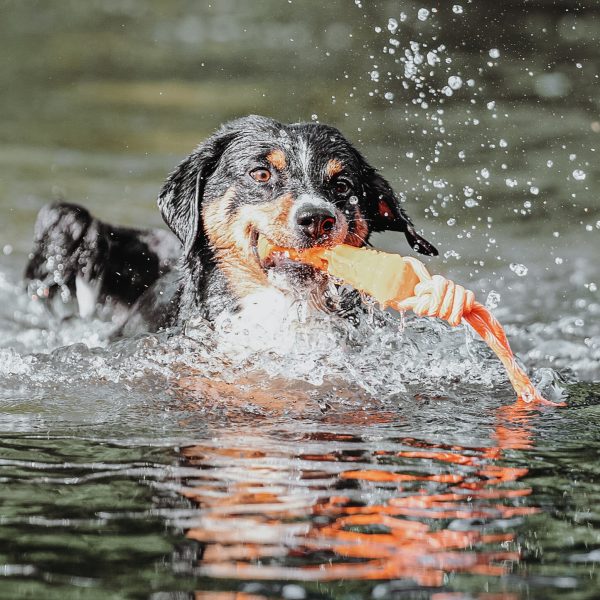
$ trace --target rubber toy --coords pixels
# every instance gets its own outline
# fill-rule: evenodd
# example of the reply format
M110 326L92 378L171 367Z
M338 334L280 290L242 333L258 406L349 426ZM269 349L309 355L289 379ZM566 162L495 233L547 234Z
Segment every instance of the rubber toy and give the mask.
M517 363L502 326L484 306L476 301L472 292L439 275L432 276L421 262L414 258L341 244L331 247L318 247L302 250L284 248L274 245L261 235L258 241L258 254L262 261L278 252L292 260L305 263L325 272L373 298L384 308L390 307L400 311L411 310L420 316L436 317L446 320L452 327L460 324L463 319L477 332L500 359L520 400L545 404L556 405L542 397Z

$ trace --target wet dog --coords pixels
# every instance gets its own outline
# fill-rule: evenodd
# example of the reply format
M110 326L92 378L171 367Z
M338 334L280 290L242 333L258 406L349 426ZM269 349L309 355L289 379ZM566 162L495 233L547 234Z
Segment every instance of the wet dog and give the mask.
M118 331L123 335L181 325L196 315L212 321L225 311L238 315L250 310L259 311L262 319L269 319L275 306L289 307L294 300L302 297L323 311L340 309L328 302L326 278L309 267L284 259L260 261L256 245L261 234L279 246L301 249L343 243L360 247L366 245L372 232L402 231L412 249L425 255L437 255L435 247L418 234L391 186L335 128L317 123L282 124L266 117L250 116L226 124L193 151L170 175L159 193L158 206L174 237L167 232L115 227L96 220L82 207L64 203L43 208L36 223L35 244L25 275L36 296L50 299L59 289L76 295L81 316L90 316L99 304L109 303L129 309L127 318Z

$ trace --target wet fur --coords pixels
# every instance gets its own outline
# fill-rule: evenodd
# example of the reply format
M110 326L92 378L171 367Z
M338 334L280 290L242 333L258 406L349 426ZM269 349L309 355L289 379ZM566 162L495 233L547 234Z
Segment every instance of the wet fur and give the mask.
M285 125L264 117L250 116L228 123L194 150L169 176L161 190L157 203L164 219L178 240L166 232L115 227L94 219L84 208L64 203L42 208L36 227L34 249L25 273L26 280L46 283L49 297L63 284L75 289L76 277L98 287L97 302L110 300L129 308L129 316L117 333L125 336L141 330L151 331L180 324L198 315L213 320L225 310L238 311L249 297L258 297L275 286L274 280L289 280L289 290L310 296L323 289L324 278L306 267L292 265L277 279L258 262L252 245L257 231L277 244L289 247L307 247L314 243L296 224L302 208L331 211L334 224L319 243L331 245L342 242L362 247L373 232L389 230L403 232L412 248L421 254L437 255L435 248L417 233L389 184L334 127L310 123ZM266 183L257 183L250 175L253 168L268 168L272 178ZM351 194L341 194L335 190L339 177L351 182ZM61 278L55 282L56 264L63 264Z
M81 289L86 290L86 302L105 304L129 309L157 280L171 270L181 252L181 245L170 232L160 229L150 229L146 230L109 225L91 216L85 208L77 205L61 202L41 208L36 221L34 236L34 247L25 271L25 278L28 283L32 296L39 295L41 299L50 301L60 292L67 290L72 297L81 296Z

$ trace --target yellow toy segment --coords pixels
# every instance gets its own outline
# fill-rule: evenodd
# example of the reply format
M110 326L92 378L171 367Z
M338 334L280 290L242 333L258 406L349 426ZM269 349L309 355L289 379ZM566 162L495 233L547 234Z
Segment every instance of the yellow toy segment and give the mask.
M368 294L378 301L382 307L387 307L393 302L397 302L413 296L419 280L411 265L400 256L346 245L339 245L324 251L324 257L328 264L327 270L329 274Z
M322 247L299 250L276 247L262 236L258 240L258 255L263 260L273 253L283 253L293 260L297 260L328 272L331 276L335 277L373 297L384 307L413 296L415 292L415 287L420 281L412 266L399 255L341 244L334 247Z

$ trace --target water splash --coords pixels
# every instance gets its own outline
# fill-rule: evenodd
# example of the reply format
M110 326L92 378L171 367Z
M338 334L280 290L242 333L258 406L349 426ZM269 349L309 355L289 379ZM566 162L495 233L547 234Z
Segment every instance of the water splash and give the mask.
M15 383L24 377L34 383L68 385L74 382L136 382L151 374L169 378L191 372L225 381L242 380L252 374L307 383L314 386L333 385L351 386L377 398L406 398L418 390L449 394L456 383L477 385L489 389L506 383L504 372L483 345L475 354L466 351L462 330L452 330L443 323L411 317L402 320L370 303L363 315L351 320L325 315L298 303L276 328L251 327L230 317L212 324L199 318L189 323L183 332L177 331L108 343L106 335L114 327L110 321L72 319L63 323L43 314L38 305L33 305L35 318L10 323L10 335L4 337L6 347L0 351L0 374ZM31 303L14 288L14 297L21 298L18 313L22 318Z
M523 277L527 275L528 271L528 267L520 263L511 263L509 266L512 272L516 274L519 277Z

